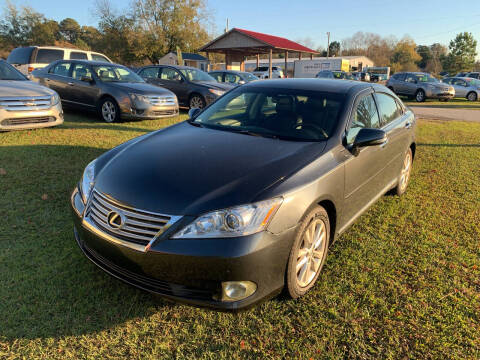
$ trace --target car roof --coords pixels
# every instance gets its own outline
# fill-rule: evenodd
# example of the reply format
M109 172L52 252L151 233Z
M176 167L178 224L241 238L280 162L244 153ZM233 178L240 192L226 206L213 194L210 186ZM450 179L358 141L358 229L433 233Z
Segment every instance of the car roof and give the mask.
M259 81L248 83L242 87L264 88L271 89L273 88L278 89L293 89L311 91L315 91L337 93L345 94L354 88L362 89L371 88L379 89L384 88L370 83L366 83L350 80L317 79L309 78L311 79L273 79L265 81Z
M144 66L138 69L141 69L151 67L169 67L177 69L187 69L198 70L202 71L203 70L194 67L186 66L173 65L165 64L154 64L150 65Z
M78 59L79 60L73 59L69 59L63 60L61 59L54 62L73 62L96 66L96 65L101 66L99 65L104 65L125 67L125 66L120 64L107 62L101 61L90 60L86 60Z

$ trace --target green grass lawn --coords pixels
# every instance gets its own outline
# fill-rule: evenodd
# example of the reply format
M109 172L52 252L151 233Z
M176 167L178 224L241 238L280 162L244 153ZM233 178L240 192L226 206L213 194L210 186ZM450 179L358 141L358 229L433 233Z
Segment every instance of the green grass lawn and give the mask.
M406 105L415 107L416 106L425 107L442 108L463 109L480 110L480 101L469 101L465 99L461 98L455 98L447 102L441 101L437 99L427 99L423 102L420 103L402 96L400 97Z
M417 152L410 186L404 197L385 196L364 215L340 239L331 250L325 267L314 289L305 297L296 301L278 297L240 314L223 313L171 303L117 281L97 268L84 257L74 241L69 208L69 195L87 163L106 150L131 138L186 118L113 124L105 124L94 118L68 113L65 124L56 128L20 132L0 133L0 359L196 359L279 359L284 358L307 359L479 359L480 352L480 123L425 121L419 123Z

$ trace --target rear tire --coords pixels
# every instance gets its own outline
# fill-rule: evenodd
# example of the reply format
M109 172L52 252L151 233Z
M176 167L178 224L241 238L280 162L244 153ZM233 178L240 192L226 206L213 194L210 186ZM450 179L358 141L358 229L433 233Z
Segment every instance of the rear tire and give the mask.
M477 101L478 97L476 93L472 91L473 92L468 93L466 98L468 99L466 100L473 101Z
M330 226L328 214L323 207L317 206L305 215L296 234L289 257L286 273L286 289L289 296L295 299L307 293L314 285L324 265L328 251L330 235Z
M425 94L425 92L421 89L420 89L416 92L415 96L415 100L418 102L424 102L426 97Z
M98 110L101 117L105 122L109 123L118 122L120 119L120 110L118 105L114 99L110 97L106 97L100 102Z
M411 171L413 162L413 156L412 149L409 147L404 157L404 162L403 160L402 168L398 180L397 186L393 189L393 193L399 196L403 195L407 189L410 178Z

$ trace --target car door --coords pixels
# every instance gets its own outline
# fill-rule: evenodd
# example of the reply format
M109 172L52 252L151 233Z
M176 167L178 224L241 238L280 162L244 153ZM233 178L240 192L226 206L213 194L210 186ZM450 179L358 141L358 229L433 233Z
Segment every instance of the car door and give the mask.
M459 97L463 98L467 96L467 83L465 80L461 79L452 79L451 85L454 87L455 91L455 97Z
M406 74L404 73L400 73L392 76L388 85L392 87L394 92L398 94L402 94L405 90L405 86L404 86Z
M362 93L355 102L352 113L346 133L345 141L345 145L348 150L347 154L348 158L345 162L345 203L344 210L345 222L351 220L364 209L370 205L379 194L383 191L385 186L384 175L384 170L387 159L387 152L386 147L388 143L383 145L363 147L359 150L358 154L354 155L351 150L356 136L362 128L373 128L378 129L381 127L380 118L374 98L372 89Z
M418 88L418 81L417 77L413 74L409 72L406 76L405 80L401 86L402 89L401 94L410 96L414 96Z
M42 84L47 86L58 93L62 101L67 100L68 94L68 90L69 86L68 84L71 80L71 63L69 62L61 61L51 67L48 71L44 78L44 84L42 81Z
M166 88L175 93L180 103L184 105L188 105L189 85L188 81L185 78L180 72L173 68L169 67L160 67L159 79L158 84L161 86Z
M388 142L384 147L384 153L386 156L383 183L384 188L396 180L401 170L405 152L409 146L410 136L409 132L413 125L414 119L413 113L406 110L396 98L386 93L376 91L375 98L380 116L381 129L385 131L387 135Z
M98 88L95 84L92 72L90 68L87 64L81 63L72 63L72 78L71 82L69 86L68 95L68 100L77 105L84 106L90 108L95 108L96 104L96 101L99 97L100 90ZM85 81L88 77L93 80L91 82Z

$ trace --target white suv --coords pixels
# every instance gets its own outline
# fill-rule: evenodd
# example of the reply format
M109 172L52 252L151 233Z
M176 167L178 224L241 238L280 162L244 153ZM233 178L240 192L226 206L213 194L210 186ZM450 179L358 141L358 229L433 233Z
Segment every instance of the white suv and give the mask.
M269 67L267 66L259 66L251 73L261 79L268 79L269 77ZM281 68L276 66L272 66L272 78L283 78L285 77L283 72Z
M7 59L7 62L14 66L21 72L26 75L32 72L33 70L45 67L54 61L59 60L67 60L71 59L82 60L90 60L106 62L112 62L108 57L100 53L75 49L46 46L30 46L28 47L19 47L12 50Z

